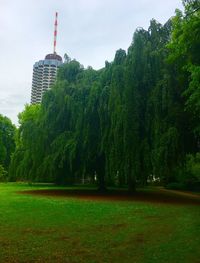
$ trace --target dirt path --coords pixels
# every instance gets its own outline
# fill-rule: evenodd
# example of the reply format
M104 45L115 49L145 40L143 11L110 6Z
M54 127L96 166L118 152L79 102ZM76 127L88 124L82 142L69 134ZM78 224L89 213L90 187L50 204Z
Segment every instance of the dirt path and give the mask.
M21 191L17 193L39 196L44 196L58 198L76 198L89 201L131 201L146 202L160 204L184 205L200 205L200 196L197 194L182 192L172 190L168 190L163 188L155 188L155 190L151 190L149 191L145 190L141 190L135 193L130 193L126 191L114 191L114 190L103 193L93 190L86 190L82 189L78 190L70 189L65 190L61 189L53 189L37 190Z

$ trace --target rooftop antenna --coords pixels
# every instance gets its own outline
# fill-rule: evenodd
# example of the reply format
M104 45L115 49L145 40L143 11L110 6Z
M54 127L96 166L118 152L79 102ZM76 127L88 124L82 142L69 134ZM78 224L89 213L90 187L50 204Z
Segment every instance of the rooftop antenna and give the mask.
M55 15L54 32L54 44L53 53L56 54L56 47L57 33L57 24L58 26L57 20L58 16L58 12L56 12Z

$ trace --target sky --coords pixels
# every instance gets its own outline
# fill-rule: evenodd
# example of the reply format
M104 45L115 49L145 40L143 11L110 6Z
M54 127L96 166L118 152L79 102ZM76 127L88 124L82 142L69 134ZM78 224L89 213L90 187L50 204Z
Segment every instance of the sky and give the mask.
M153 18L161 23L165 23L174 13L176 8L182 9L181 0L110 0L4 0L0 0L0 8L1 12L0 21L0 49L1 53L0 74L0 114L7 116L17 125L17 114L23 110L26 103L30 103L33 64L39 60L44 59L45 55L53 52L53 37L55 12L58 12L58 22L57 53L63 57L65 53L79 61L84 67L91 66L95 69L104 68L105 60L112 61L116 51L120 48L127 50L131 43L133 34L137 27L142 27L148 30L149 21Z

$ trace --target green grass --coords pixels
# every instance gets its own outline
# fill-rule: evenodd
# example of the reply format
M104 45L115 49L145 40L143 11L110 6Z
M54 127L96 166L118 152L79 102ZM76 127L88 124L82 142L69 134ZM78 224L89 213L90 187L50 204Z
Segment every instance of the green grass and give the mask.
M200 254L199 246L200 242L200 230L199 226L200 218L200 211L199 207L191 205L154 204L142 202L114 201L116 202L102 201L88 201L66 197L61 198L47 197L41 197L29 195L23 195L16 192L21 190L49 188L45 186L31 186L20 184L0 184L0 262L60 262L79 263L83 262L94 263L130 263L140 262L145 263L160 263L164 262L175 263L195 263L199 262Z

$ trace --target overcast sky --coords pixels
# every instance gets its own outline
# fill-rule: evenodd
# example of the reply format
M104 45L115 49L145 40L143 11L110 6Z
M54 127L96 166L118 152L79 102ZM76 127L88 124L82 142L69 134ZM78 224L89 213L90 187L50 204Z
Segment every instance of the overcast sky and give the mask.
M0 73L0 113L9 117L15 123L17 123L17 116L19 112L23 110L25 104L30 102L33 63L41 59L44 59L45 55L53 52L53 32L55 11L58 11L58 28L57 53L62 56L66 53L72 58L74 58L86 67L89 65L96 69L103 67L105 60L112 61L116 50L120 48L127 50L132 40L133 33L138 26L147 29L149 25L149 21L153 18L162 23L166 22L173 15L176 8L182 9L181 0L110 0L4 0L0 0L0 8L1 12L0 21L0 50L1 54Z

